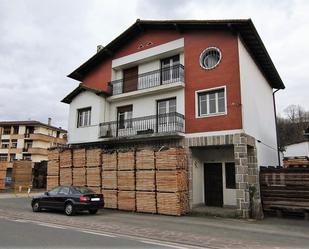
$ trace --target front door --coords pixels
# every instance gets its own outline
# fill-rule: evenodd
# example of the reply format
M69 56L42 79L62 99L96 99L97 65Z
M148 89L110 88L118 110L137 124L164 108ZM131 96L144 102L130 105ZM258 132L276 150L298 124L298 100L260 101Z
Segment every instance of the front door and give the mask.
M176 102L176 98L170 98L172 99L167 99L158 101L157 104L157 110L158 116L157 120L158 126L158 132L165 132L174 131L175 125Z
M223 193L222 172L222 164L220 163L205 163L204 166L204 182L205 204L208 206L215 206L222 207L223 205Z
M123 93L124 93L137 90L138 76L138 67L134 67L130 68L123 70Z
M161 60L162 81L162 84L165 84L175 82L178 78L179 80L179 67L176 66L179 64L179 55L177 55L172 57L171 57Z

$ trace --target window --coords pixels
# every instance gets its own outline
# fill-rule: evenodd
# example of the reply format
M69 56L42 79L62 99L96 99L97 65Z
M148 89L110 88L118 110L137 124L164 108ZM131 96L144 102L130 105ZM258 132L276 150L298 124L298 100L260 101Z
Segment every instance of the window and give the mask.
M28 140L30 141L26 141L25 144L25 149L27 149L32 148L33 142L34 141Z
M6 154L0 154L0 161L7 161L8 159L8 155Z
M226 112L226 105L225 88L221 88L223 89L213 90L198 93L198 116L203 116L219 114L225 114Z
M175 120L175 116L174 114L176 111L176 98L172 98L172 99L161 100L157 102L157 106L158 120L159 125L168 124L173 124L175 123L174 118Z
M133 110L133 106L131 105L128 106L118 107L117 111L118 113L118 127L119 129L132 128L132 122Z
M9 147L9 140L5 139L1 140L1 148L4 149L10 148Z
M70 190L70 188L68 187L61 187L61 188L58 194L67 195L69 194Z
M54 195L58 194L58 193L60 189L60 187L56 187L54 188L48 192L50 195Z
M3 135L7 135L11 134L11 127L9 126L5 126L7 127L3 127Z
M16 158L16 154L10 154L10 162L13 162Z
M12 139L11 142L11 148L17 148L17 139Z
M31 154L24 154L23 156L23 160L31 160Z
M229 189L234 189L236 188L235 171L235 163L225 163L225 172L226 184L226 188Z
M180 62L179 55L174 55L176 56L171 57L161 60L161 70L162 84L171 83L178 79L179 79L179 68L178 66Z
M90 126L91 124L91 108L90 107L88 108L79 109L78 112L78 116L77 127L83 127Z
M18 134L19 131L19 127L17 126L13 126L13 134Z
M217 48L213 47L209 47L202 52L200 56L200 66L203 68L208 70L211 69L215 68L220 62L222 57L221 55L221 51Z

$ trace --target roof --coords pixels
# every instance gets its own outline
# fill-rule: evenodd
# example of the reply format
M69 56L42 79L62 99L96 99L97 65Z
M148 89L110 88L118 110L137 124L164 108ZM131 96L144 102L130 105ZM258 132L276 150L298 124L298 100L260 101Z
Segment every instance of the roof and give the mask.
M91 88L88 87L82 84L78 84L80 85L76 88L64 98L64 99L60 101L64 103L70 104L75 97L82 92L86 91L90 91L98 95L107 95L107 93L102 91L102 90Z
M3 126L11 126L18 125L35 126L41 126L52 129L58 131L62 132L67 133L67 131L59 127L60 128L53 126L37 121L32 120L28 120L26 121L0 121L0 127Z
M245 45L257 64L272 88L280 89L284 89L285 87L280 76L277 71L260 37L251 19L212 20L141 20L137 19L135 23L84 63L70 74L67 76L73 79L80 81L82 81L91 70L105 59L109 57L131 39L132 39L145 30L153 29L176 30L183 32L187 30L229 30L233 32L237 32L240 36Z

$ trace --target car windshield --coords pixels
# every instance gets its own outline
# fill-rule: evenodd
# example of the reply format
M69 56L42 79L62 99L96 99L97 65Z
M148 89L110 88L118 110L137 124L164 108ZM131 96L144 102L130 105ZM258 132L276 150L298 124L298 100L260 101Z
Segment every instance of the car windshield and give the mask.
M86 187L74 187L74 189L78 192L82 194L90 194L94 193L94 191Z

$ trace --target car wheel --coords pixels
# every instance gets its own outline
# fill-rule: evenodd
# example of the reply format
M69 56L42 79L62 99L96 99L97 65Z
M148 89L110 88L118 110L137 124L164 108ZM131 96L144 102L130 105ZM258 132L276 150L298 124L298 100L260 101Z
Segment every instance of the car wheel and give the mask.
M65 205L65 213L67 216L71 216L74 215L74 208L72 203L69 203Z
M40 205L38 201L35 201L32 206L33 213L34 212L40 212L41 210L41 209Z
M96 209L94 210L89 210L89 213L93 215L97 213L99 211Z

